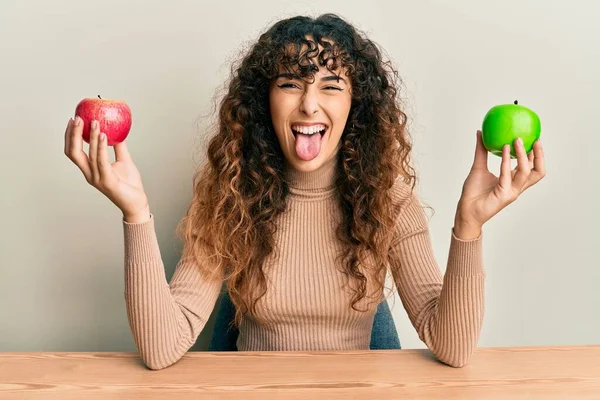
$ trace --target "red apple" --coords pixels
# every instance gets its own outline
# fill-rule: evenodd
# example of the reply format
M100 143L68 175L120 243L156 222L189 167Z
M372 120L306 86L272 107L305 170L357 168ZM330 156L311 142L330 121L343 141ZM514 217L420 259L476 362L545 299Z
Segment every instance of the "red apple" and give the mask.
M92 120L98 120L100 132L105 133L107 137L107 145L112 146L124 141L128 135L130 130L132 121L130 108L124 101L120 100L102 99L99 95L98 98L86 98L80 101L76 108L75 115L80 117L83 122L83 140L89 144L90 132L90 127Z

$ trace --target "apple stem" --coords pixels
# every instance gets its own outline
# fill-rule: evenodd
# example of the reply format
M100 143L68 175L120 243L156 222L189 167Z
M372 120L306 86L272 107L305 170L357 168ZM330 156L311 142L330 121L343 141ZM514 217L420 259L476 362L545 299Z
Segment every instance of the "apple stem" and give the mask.
M515 99L514 104L517 105L518 103L517 99L516 101Z
M98 95L99 99L101 99L100 95Z

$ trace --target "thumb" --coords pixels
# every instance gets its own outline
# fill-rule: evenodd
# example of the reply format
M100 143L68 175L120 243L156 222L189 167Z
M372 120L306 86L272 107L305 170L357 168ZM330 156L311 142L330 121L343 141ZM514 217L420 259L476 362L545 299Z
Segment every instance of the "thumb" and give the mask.
M118 143L113 146L114 150L115 156L116 161L130 161L132 160L130 155L126 144L124 140L123 142Z
M482 133L479 129L477 132L477 140L474 159L472 169L483 169L488 170L488 152L483 143L482 137Z

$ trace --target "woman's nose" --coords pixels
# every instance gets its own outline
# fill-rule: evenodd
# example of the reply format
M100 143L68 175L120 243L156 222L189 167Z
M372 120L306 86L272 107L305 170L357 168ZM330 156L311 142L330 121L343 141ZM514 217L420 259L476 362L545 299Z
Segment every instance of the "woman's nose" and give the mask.
M319 108L318 98L316 94L311 92L311 90L307 90L302 97L300 107L300 111L310 116L318 112Z

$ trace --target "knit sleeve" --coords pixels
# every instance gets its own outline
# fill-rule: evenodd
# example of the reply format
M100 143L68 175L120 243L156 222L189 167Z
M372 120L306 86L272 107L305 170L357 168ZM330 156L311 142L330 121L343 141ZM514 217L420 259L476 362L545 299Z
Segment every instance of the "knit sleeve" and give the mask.
M446 271L443 277L435 259L426 216L420 200L407 184L394 186L394 197L400 200L394 239L390 247L389 260L392 274L401 300L411 322L420 338L440 361L455 367L465 366L477 345L484 315L484 280L485 276L482 260L482 236L472 240L461 240L451 232L450 245Z
M221 281L204 279L195 263L179 261L170 283L167 282L154 225L154 215L147 222L137 223L127 223L123 219L125 259L125 298L128 318L133 337L143 361L148 368L155 370L167 367L179 360L195 342L210 316L214 307L222 285Z

